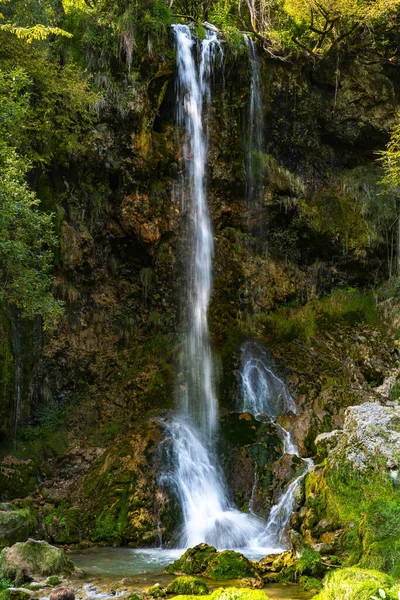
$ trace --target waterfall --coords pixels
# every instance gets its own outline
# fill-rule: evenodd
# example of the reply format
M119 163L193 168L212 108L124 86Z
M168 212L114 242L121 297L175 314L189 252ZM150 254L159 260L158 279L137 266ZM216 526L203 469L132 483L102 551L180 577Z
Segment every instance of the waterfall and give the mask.
M214 440L218 424L218 408L213 375L213 366L207 315L211 296L212 280L213 236L207 201L206 176L209 131L208 126L211 98L211 77L224 57L216 32L207 30L205 39L201 43L194 39L187 25L173 25L177 54L177 81L176 120L182 135L183 173L174 190L175 196L181 199L183 214L187 217L186 246L183 255L185 266L183 298L183 340L177 385L177 410L174 418L164 421L165 431L163 445L164 461L160 482L174 492L181 506L183 521L176 544L182 548L205 542L219 548L257 548L272 551L277 547L280 533L270 534L273 528L285 528L293 508L297 483L291 484L278 504L272 509L269 521L265 524L256 515L242 513L231 502L223 474L216 456ZM257 416L265 412L273 421L282 412L296 412L295 404L282 381L273 374L260 357L249 356L242 369L243 391L243 410L249 410ZM289 433L280 427L285 446L285 452L299 454ZM254 115L261 109L254 90Z
M264 122L263 99L262 84L259 59L257 53L253 40L244 34L244 38L248 53L250 72L250 93L248 115L248 121L246 145L246 187L247 209L249 224L250 229L255 230L260 234L262 230L261 215L261 208L264 170L265 170L263 153L264 145Z
M300 452L292 437L291 432L274 421L281 414L297 414L297 409L294 401L283 381L275 375L269 365L269 360L267 355L257 343L247 343L242 347L241 374L241 396L239 408L240 412L250 412L257 418L267 416L275 426L283 442L284 454L291 454L300 457ZM261 534L257 537L256 544L260 546L269 548L272 552L279 552L287 549L288 545L285 539L286 528L295 505L296 497L303 479L313 464L311 459L302 459L304 463L304 468L301 474L290 483L278 502L272 508L270 514ZM252 496L256 493L253 487Z
M184 161L183 177L178 185L184 211L189 216L184 303L185 313L184 325L185 337L180 367L181 373L177 388L178 413L173 420L165 423L164 449L167 456L161 482L168 485L174 490L182 508L183 523L178 542L179 546L186 547L205 542L220 548L246 547L260 532L263 524L257 517L241 513L230 502L224 479L215 454L213 438L217 428L217 401L214 388L212 361L207 317L212 280L213 237L207 203L205 178L208 144L207 121L211 98L211 75L218 60L222 61L223 54L216 32L206 31L206 37L200 44L194 39L187 25L173 25L177 51L177 96L176 119L184 131L183 153ZM196 51L200 52L196 62Z
M214 388L212 359L210 346L207 313L210 300L212 279L213 237L207 203L205 180L205 174L208 146L207 141L207 120L211 94L210 79L212 70L218 58L222 60L222 50L215 32L206 31L206 39L202 40L198 68L194 55L197 45L187 25L175 25L174 30L177 49L177 66L178 70L176 116L177 123L185 130L185 136L183 144L184 172L180 184L184 210L189 216L187 239L188 250L186 260L186 286L184 299L185 319L184 325L185 339L181 368L183 380L179 395L180 413L193 424L205 439L211 440L217 425L217 402Z

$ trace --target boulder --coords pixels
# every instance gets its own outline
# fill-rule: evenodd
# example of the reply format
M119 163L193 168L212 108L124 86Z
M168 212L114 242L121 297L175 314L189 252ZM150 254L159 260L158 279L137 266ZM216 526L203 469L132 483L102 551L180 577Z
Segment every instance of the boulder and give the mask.
M207 586L201 578L190 576L181 576L176 579L168 585L167 589L167 593L182 595L203 595L208 594L208 590Z
M384 406L376 402L367 402L360 405L350 407L346 410L344 426L342 435L336 436L337 442L335 447L331 449L329 460L330 464L335 466L347 462L352 469L365 473L379 461L385 461L388 471L397 474L397 458L400 454L400 407Z
M10 547L3 549L0 554L0 578L11 580L19 584L25 581L30 581L36 576L47 576L59 574L71 574L75 569L73 562L67 557L64 551L51 545L46 542L29 539L26 543L17 543Z
M191 548L190 548L177 560L166 568L165 572L169 574L177 574L184 573L190 575L204 573L210 560L217 554L217 549L212 546L203 543Z
M191 574L201 574L211 579L221 580L241 579L245 578L260 579L256 566L243 555L235 551L227 550L219 552L213 547L203 543L187 550L182 557L166 568L165 572L171 574L178 574L182 573Z

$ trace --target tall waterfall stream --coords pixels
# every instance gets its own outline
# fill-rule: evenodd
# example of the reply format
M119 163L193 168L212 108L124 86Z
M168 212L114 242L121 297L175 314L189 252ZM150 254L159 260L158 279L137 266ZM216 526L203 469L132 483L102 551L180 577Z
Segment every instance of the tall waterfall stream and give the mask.
M294 506L296 491L306 471L291 483L271 512L266 524L256 514L240 512L230 500L224 476L220 467L214 445L214 440L218 425L218 408L214 384L213 367L207 315L212 284L213 235L207 202L206 173L208 146L208 126L212 73L223 64L223 49L216 33L207 29L205 40L198 42L187 25L173 25L177 54L177 80L176 121L183 135L183 172L175 190L176 196L180 197L185 213L190 216L186 234L187 249L183 314L184 339L176 396L177 409L174 418L165 422L166 465L160 479L174 491L182 509L183 523L175 541L180 548L190 547L202 542L221 548L237 548L258 549L264 553L281 551L285 548L282 535ZM265 413L272 421L282 412L297 412L294 402L284 385L262 361L262 353L256 358L251 353L251 345L247 346L241 370L243 403L242 412L252 412L255 417ZM251 69L251 104L250 109L252 145L256 151L261 149L261 140L254 138L259 128L254 120L260 118L261 105L260 76L254 45L247 39ZM277 425L284 442L284 452L300 455L288 431ZM253 197L255 179L250 168L248 176L253 178L249 185Z

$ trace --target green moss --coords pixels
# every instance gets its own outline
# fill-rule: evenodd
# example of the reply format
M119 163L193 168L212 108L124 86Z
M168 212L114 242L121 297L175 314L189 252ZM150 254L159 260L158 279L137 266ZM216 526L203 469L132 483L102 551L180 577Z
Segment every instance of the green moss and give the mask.
M244 588L227 587L229 588L220 588L214 591L210 596L210 600L268 600L268 597L263 591Z
M400 577L400 544L397 533L400 529L400 499L398 490L388 474L377 464L375 469L364 475L355 471L344 464L335 469L326 467L323 471L315 470L308 475L306 481L306 505L311 511L305 527L312 529L321 519L326 518L331 522L331 529L344 529L341 545L348 555L346 565L351 566L357 564L362 568L382 570L396 577Z
M31 575L48 576L60 573L69 574L74 571L74 566L72 562L61 549L51 546L45 542L32 540L26 541L28 542L15 544L12 548L5 548L0 554L0 577L12 580L18 585L24 581L31 579Z
M397 598L397 592L394 596L395 588L395 580L389 576L374 570L367 570L356 568L347 568L333 571L324 578L323 585L323 589L315 598L315 600L370 600L371 596L381 597L379 590L383 590L387 598Z
M206 585L202 579L196 577L190 576L183 576L178 578L168 585L166 592L176 594L203 595L208 594L208 589Z
M253 577L258 577L258 574L255 568L247 558L236 551L226 550L218 553L209 561L205 574L209 578L220 580L229 580L238 578Z
M206 544L200 544L192 548L189 548L180 558L165 569L165 572L169 574L175 574L184 573L190 575L203 573L206 569L211 559L216 555L217 551L215 548Z
M203 596L204 600L268 600L268 596L263 591L244 588L227 587L229 588L217 588L211 595ZM180 595L175 597L178 600L195 600L198 596L190 595Z
M319 299L315 299L300 307L283 307L270 314L262 316L261 320L265 328L265 334L277 342L286 342L298 339L308 343L316 334L330 329L336 325L346 325L351 326L357 323L366 323L374 326L381 322L373 292L348 288L335 290L329 295Z
M5 510L0 509L0 548L10 546L17 542L21 542L26 540L32 532L36 525L36 516L34 511L29 508L15 508L11 505L3 505Z
M46 584L50 585L51 586L56 586L60 585L61 581L61 580L58 576L54 575L49 577L46 579Z
M147 594L152 597L155 598L163 598L166 596L166 592L164 588L158 584L155 584L155 585L151 587L147 590Z
M299 582L302 587L303 587L304 591L310 592L312 591L317 592L321 591L323 586L320 580L316 578L305 576L301 576Z
M81 532L82 510L75 508L71 508L63 503L55 508L45 509L41 515L42 525L45 535L45 539L49 540L57 544L64 544L79 543L81 540Z
M1 591L10 587L12 587L13 583L10 579L6 579L2 578L0 580L0 591Z
M322 577L326 569L322 562L320 554L305 544L302 550L301 557L288 567L283 569L278 575L277 580L284 582L298 582L302 576L315 577Z

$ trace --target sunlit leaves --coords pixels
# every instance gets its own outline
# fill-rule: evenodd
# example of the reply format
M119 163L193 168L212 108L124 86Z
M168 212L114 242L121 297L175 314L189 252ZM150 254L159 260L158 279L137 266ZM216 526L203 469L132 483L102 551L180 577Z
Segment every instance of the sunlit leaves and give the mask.
M15 35L29 44L36 40L45 40L51 35L58 35L71 38L73 35L57 27L48 27L39 24L32 27L20 27L10 24L0 24L0 30L9 32Z

